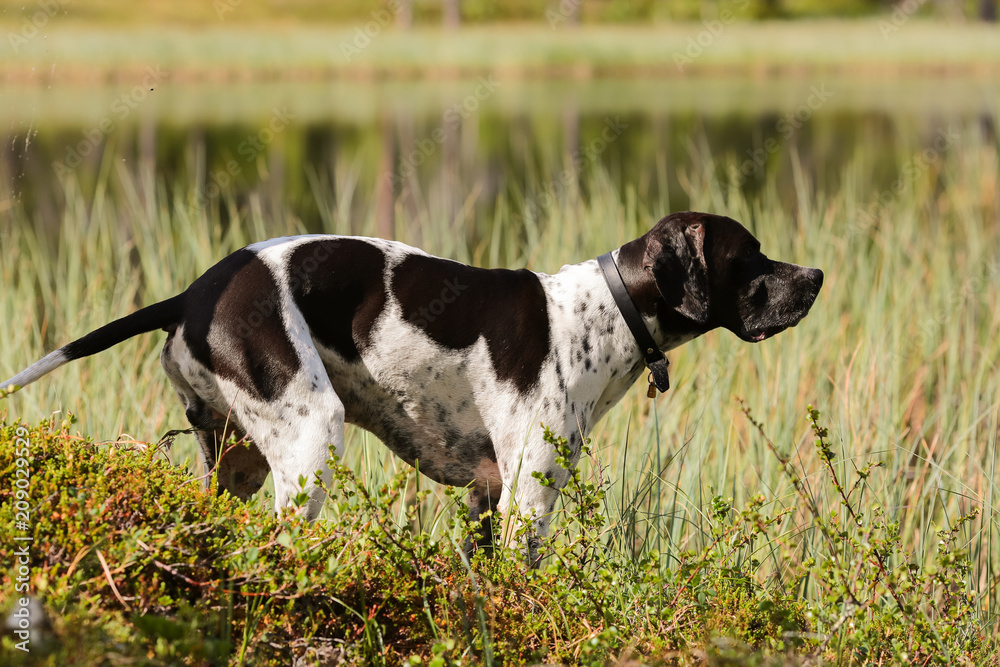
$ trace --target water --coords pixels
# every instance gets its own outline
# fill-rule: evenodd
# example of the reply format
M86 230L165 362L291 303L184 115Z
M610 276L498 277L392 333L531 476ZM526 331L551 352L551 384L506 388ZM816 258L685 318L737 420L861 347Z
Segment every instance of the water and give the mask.
M0 87L0 133L0 218L18 206L40 227L58 226L62 213L62 182L70 176L87 191L122 167L136 173L147 168L165 192L188 191L185 202L199 204L232 203L238 210L254 198L272 220L293 216L305 230L319 231L332 209L359 221L374 210L378 231L392 235L393 224L418 225L429 216L443 216L458 226L494 216L502 198L502 213L517 221L537 216L552 200L589 196L579 175L600 170L625 197L628 192L652 211L684 210L689 204L694 173L714 168L723 182L752 196L770 181L790 198L795 187L792 164L801 166L811 188L835 192L846 169L860 160L873 188L890 188L904 166L955 132L976 131L984 141L994 141L1000 84L984 79L847 79L834 76L640 80L526 81L493 76L455 81L175 84L153 76L149 90L133 82L98 86Z

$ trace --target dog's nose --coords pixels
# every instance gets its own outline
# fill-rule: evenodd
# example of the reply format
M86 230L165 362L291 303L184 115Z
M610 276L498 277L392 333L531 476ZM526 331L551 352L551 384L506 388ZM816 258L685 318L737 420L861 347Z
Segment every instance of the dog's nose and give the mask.
M823 283L824 276L823 272L819 269L809 268L806 272L806 279L815 284L817 290L819 290Z

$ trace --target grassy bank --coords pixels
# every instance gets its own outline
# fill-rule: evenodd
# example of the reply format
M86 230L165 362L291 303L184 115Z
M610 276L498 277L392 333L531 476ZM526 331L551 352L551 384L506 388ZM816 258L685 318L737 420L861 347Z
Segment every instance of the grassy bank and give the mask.
M596 429L582 472L592 487L571 497L559 512L570 523L538 575L521 572L515 558L467 567L454 552L462 527L449 522L456 505L445 489L420 481L425 497L411 504L415 479L391 490L400 467L369 435L350 430L344 462L358 477L336 493L314 528L277 522L260 511L201 496L189 478L204 471L171 469L160 456L111 445L96 453L50 424L32 433L33 578L64 647L106 647L138 628L144 639L135 647L114 648L170 660L169 651L193 653L192 636L222 643L196 649L238 656L333 646L371 661L388 644L392 660L434 659L435 644L442 660L581 661L592 648L595 662L631 655L693 662L704 650L749 661L792 654L848 663L921 661L995 664L1000 594L997 437L1000 426L1000 242L1000 164L995 140L962 126L940 151L916 146L891 189L876 191L872 156L861 147L835 193L817 189L799 169L794 194L783 198L770 181L750 200L734 185L736 164L718 164L705 154L681 175L694 209L732 215L752 228L770 256L823 268L828 280L803 324L759 345L745 345L726 332L714 332L671 354L673 389L652 403L638 386ZM54 347L146 303L170 297L232 248L304 227L287 209L263 209L256 193L198 204L192 182L168 191L156 177L109 160L93 188L66 180L58 227L14 198L0 216L0 321L5 323L0 376L7 377ZM499 193L494 209L476 208L467 220L452 221L431 191L412 208L397 202L395 236L432 252L475 263L553 271L637 237L667 210L594 166L586 168L581 186L552 191L542 171L524 193ZM135 339L93 359L76 362L0 403L7 417L36 423L55 410L79 414L77 429L96 438L153 441L186 421L158 366L159 333ZM347 156L335 184L314 184L323 231L373 233L375 223ZM9 425L4 435L0 519L10 535L16 464ZM192 436L178 436L168 456L175 465L193 459ZM809 403L825 411L817 425L806 416ZM743 397L762 434L734 398ZM90 632L110 627L108 643ZM11 604L6 580L0 593Z
M897 525L863 495L869 468L838 478L835 464L807 490L791 464L788 478L799 490L803 516L812 520L820 537L801 557L799 540L783 527L795 509L776 511L775 499L760 494L738 509L720 495L704 508L706 533L685 549L634 551L635 528L606 501L611 485L600 471L590 480L577 473L565 490L551 541L541 550L542 568L528 572L514 548L492 559L461 557L460 545L473 528L447 506L423 523L418 505L428 493L406 472L378 489L367 485L344 467L336 470L330 515L313 527L292 518L279 520L255 503L248 507L206 493L153 446L126 442L100 447L70 434L66 420L42 422L36 429L0 424L0 468L6 481L22 470L31 512L16 512L14 484L0 491L0 521L12 536L31 537L33 542L5 541L0 551L3 562L15 562L27 546L26 576L11 571L0 583L9 592L19 580L44 601L44 613L31 616L32 635L2 637L5 664L103 664L108 661L153 664L323 664L491 665L510 664L703 664L705 656L731 664L798 663L806 659L843 663L994 664L999 646L984 633L975 594L964 590L972 564L961 533L978 512L957 518L955 528L942 531L933 556L902 550ZM817 486L849 485L844 505L831 513L811 496ZM761 578L761 559L788 559L775 578ZM833 461L823 429L814 421L820 458ZM437 538L427 537L430 524L437 525ZM10 594L0 603L19 608Z
M490 73L508 79L519 77L687 76L711 74L795 75L826 74L893 76L900 74L994 76L1000 67L1000 27L983 24L951 24L908 17L897 25L882 18L753 23L671 22L654 26L588 26L552 29L547 25L470 26L446 35L436 27L404 31L385 26L346 25L331 27L308 25L242 25L223 22L200 27L139 25L126 30L54 18L30 37L16 22L0 23L10 42L0 65L0 80L24 82L140 80L148 67L161 67L173 81L452 78Z

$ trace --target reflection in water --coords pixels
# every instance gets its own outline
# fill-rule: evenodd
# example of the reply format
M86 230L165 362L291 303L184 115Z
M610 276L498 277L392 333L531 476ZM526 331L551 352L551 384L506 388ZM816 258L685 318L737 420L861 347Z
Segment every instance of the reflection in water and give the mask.
M825 81L631 81L522 83L488 79L436 84L233 86L228 99L224 89L159 87L161 94L121 118L92 98L116 100L114 89L93 95L72 114L72 88L52 98L31 90L3 114L9 132L0 146L0 215L17 206L41 228L56 226L62 218L62 179L74 179L87 194L121 167L134 174L148 169L156 186L175 194L172 205L218 205L223 222L252 207L285 232L291 215L305 231L360 229L390 238L405 224L409 240L419 241L423 220L448 221L452 233L474 247L488 237L491 221L504 218L511 234L571 200L590 197L580 176L595 170L606 176L606 185L657 213L688 208L694 176L713 169L722 182L751 196L771 185L793 205L796 187L793 164L806 176L806 187L835 193L847 168L859 169L875 190L890 187L907 161L956 128L979 127L985 141L994 141L996 85L979 82L895 82L896 99L883 82ZM222 106L205 109L206 100Z

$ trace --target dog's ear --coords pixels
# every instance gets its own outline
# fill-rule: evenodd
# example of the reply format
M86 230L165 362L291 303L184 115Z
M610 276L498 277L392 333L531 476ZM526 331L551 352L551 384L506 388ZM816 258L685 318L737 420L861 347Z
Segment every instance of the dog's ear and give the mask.
M668 305L684 316L700 324L704 324L708 321L709 309L708 272L705 256L705 244L706 232L704 222L700 221L674 220L666 219L649 235L644 255L643 267L645 271L650 271L658 289Z

